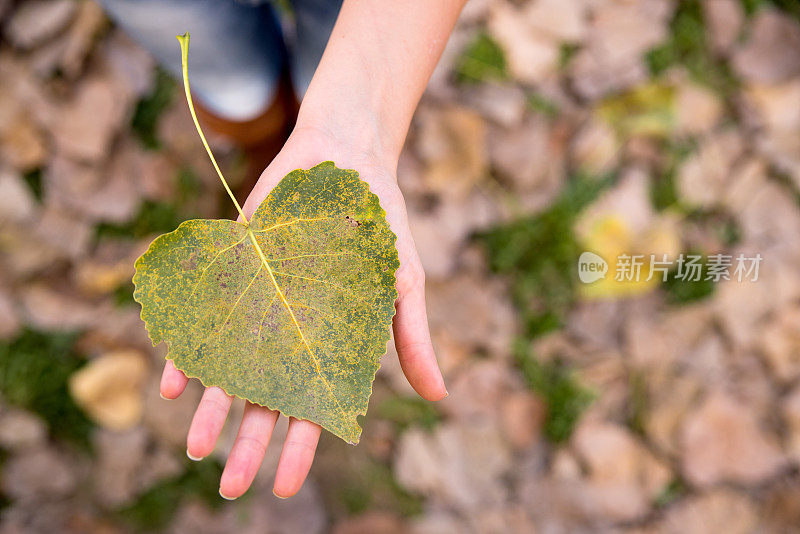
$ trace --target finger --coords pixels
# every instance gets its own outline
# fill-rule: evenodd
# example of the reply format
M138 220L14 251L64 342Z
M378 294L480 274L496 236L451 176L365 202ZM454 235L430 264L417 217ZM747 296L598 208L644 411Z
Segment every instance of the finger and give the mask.
M188 380L184 373L176 368L172 360L167 360L162 375L160 385L160 392L162 397L168 399L175 399L185 390Z
M221 477L220 486L220 495L229 500L237 498L246 492L255 477L262 462L273 430L278 417L278 412L248 402L245 407L244 412L237 436Z
M422 397L431 401L439 401L448 395L442 375L437 363L430 336L426 312L424 286L420 285L401 296L396 305L397 311L393 324L395 343L402 370L413 389Z
M220 387L207 387L203 395L193 418L187 437L187 455L195 461L203 458L212 452L223 426L232 402L232 397L227 395Z
M313 461L321 430L320 426L305 420L290 418L289 426L277 469L273 492L277 496L281 498L287 498L296 494L303 485Z

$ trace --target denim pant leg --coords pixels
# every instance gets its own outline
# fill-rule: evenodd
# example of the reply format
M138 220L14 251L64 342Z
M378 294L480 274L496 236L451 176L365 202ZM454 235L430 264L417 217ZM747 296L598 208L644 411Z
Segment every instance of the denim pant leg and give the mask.
M188 31L191 35L189 61L190 78L193 90L206 107L223 117L234 120L247 120L256 116L271 103L280 77L286 63L286 53L278 21L270 5L255 5L226 0L100 0L110 16L143 47L153 54L162 66L176 76L180 77L180 50L175 36Z
M291 47L291 65L294 88L297 95L301 98L305 93L309 85L326 46L342 4L342 0L290 0L294 13L296 28L296 35Z

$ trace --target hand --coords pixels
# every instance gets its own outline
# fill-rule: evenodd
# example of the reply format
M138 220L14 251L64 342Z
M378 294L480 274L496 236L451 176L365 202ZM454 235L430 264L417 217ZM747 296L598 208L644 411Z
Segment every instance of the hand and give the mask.
M334 134L323 128L298 126L280 153L263 173L244 205L244 212L249 217L283 176L298 168L308 168L322 161L333 160L339 167L355 169L380 199L391 227L397 236L397 247L401 264L397 274L398 297L393 325L395 343L403 372L416 392L427 400L436 401L445 397L447 393L432 347L427 320L424 291L424 275L408 225L404 200L395 180L396 158L382 156L366 136L361 140L358 132L351 136L339 130ZM219 494L228 499L240 497L250 486L261 464L279 413L248 402L234 443L221 478ZM273 490L276 496L286 498L296 494L302 486L312 463L321 430L320 426L308 421L291 418L277 469ZM187 454L194 459L201 459L212 452L226 418L233 399L218 387L208 387L205 391L196 411L187 438ZM161 379L161 395L173 400L184 391L188 378L168 360Z

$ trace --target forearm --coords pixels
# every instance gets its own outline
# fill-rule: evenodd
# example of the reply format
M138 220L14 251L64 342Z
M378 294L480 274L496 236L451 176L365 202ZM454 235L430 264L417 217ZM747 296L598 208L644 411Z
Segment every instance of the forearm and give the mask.
M414 111L445 45L465 0L345 0L324 54L303 101L298 119L298 128L322 129L343 142L375 152L375 157L395 162L402 148Z

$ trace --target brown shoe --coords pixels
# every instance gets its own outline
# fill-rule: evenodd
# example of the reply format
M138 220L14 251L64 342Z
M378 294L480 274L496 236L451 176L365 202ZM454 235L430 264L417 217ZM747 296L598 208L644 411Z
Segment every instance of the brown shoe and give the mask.
M262 172L282 148L289 135L296 120L299 104L296 98L288 75L283 75L272 103L259 117L244 121L234 121L220 117L207 109L200 102L195 105L198 117L203 125L232 140L241 147L247 159L247 169L244 180L237 192L237 197L244 198L249 194Z

